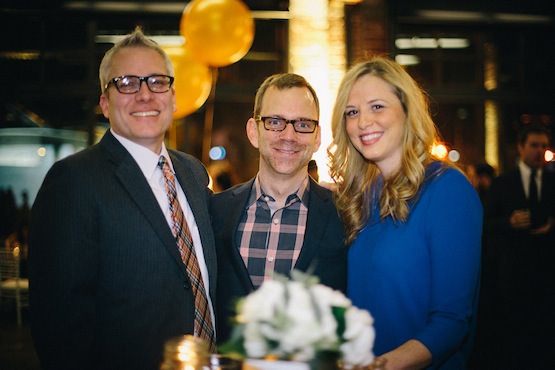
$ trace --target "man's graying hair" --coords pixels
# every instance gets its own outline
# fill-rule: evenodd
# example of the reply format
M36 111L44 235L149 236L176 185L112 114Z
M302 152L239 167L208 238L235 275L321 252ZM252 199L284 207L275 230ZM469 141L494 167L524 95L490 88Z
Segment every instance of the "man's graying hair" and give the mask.
M173 66L169 57L163 49L154 41L146 37L140 27L136 27L134 31L126 36L115 44L112 48L107 51L101 62L99 70L99 76L101 93L104 93L106 84L108 83L110 79L117 76L111 76L112 61L115 55L123 49L125 48L138 47L151 49L160 54L164 60L166 65L168 75L173 76L174 74Z

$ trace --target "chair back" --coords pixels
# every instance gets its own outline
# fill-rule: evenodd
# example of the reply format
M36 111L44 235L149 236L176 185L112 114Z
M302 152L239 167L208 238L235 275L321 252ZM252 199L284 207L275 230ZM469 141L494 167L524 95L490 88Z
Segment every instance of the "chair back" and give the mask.
M20 249L17 247L13 249L0 249L0 281L3 281L11 279L20 279L20 260L19 255Z
M21 308L28 305L28 300L29 296L28 292L29 284L28 279L21 278L20 271L20 247L16 247L12 249L0 249L0 303L6 299L14 299L16 304L18 326L21 326L22 319L21 316Z

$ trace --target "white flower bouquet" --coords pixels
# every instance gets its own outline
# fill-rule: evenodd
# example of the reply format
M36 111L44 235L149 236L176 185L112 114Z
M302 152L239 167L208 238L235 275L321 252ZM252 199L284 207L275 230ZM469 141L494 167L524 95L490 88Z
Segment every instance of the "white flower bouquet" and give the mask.
M291 280L279 275L273 280L264 282L260 288L238 302L234 329L231 339L220 348L220 352L245 358L267 358L292 361L308 362L313 360L323 353L337 353L344 367L364 367L370 365L375 358L372 351L375 335L372 316L366 311L356 308L343 294L319 283L318 278L293 270Z

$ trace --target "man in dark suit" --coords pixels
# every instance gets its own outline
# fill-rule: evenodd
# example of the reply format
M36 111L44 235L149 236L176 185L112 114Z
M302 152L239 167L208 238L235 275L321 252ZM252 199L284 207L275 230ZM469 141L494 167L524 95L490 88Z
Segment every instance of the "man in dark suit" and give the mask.
M319 277L322 283L336 289L344 290L346 282L346 249L344 245L344 227L338 216L330 190L321 186L308 175L307 166L313 154L320 146L319 105L317 96L311 85L301 76L289 73L270 76L264 81L256 93L253 117L248 120L246 126L247 135L252 145L259 150L259 172L255 178L213 196L211 204L212 223L215 234L218 259L217 317L218 338L220 342L229 339L231 327L230 322L235 313L235 301L251 292L277 273L288 275L292 269L307 271Z
M188 269L182 260L171 225L172 220L163 172L159 166L160 156L165 157L177 180L177 197L189 228L205 288L213 302L215 297L216 263L214 240L208 213L209 195L208 176L202 164L192 156L165 148L164 135L171 123L175 105L172 65L164 51L154 42L146 38L140 29L136 29L106 53L100 67L101 98L100 106L111 127L98 144L54 164L44 180L33 207L30 233L31 293L31 323L33 339L43 369L159 369L163 358L164 343L170 338L186 334L196 334L194 294Z
M554 286L553 273L553 261L555 245L555 174L546 170L544 156L549 143L549 131L543 126L527 125L520 131L517 141L519 157L517 168L496 178L490 187L486 204L486 234L489 246L495 248L494 255L498 266L497 288L501 330L506 332L500 336L504 342L503 351L497 360L502 359L507 361L499 363L502 369L522 369L527 368L542 369L551 367L550 352L554 327L553 313L555 309L553 305Z

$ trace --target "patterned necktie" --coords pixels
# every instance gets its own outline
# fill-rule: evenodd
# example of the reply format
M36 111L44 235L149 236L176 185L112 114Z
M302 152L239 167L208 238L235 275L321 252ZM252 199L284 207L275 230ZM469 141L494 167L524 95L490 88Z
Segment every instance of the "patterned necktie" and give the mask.
M529 204L531 219L532 228L539 226L541 222L538 219L538 207L539 209L538 191L536 181L536 169L532 169L530 177L529 188Z
M157 165L162 169L164 175L166 192L169 200L172 222L172 232L174 236L189 278L195 300L195 310L194 331L196 335L204 339L208 342L211 351L215 350L214 337L214 332L211 315L209 308L206 290L203 282L201 273L193 244L192 237L181 207L177 198L175 177L165 157L161 156Z

